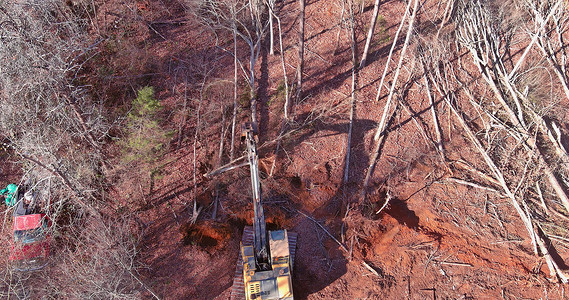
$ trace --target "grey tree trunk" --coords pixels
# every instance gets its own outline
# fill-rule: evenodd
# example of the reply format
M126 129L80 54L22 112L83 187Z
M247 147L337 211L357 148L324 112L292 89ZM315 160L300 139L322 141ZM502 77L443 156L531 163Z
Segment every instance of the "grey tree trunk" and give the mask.
M230 157L230 161L232 161L234 157L235 141L236 118L237 114L238 87L238 70L237 47L237 29L234 19L233 22L233 29L234 51L234 91L233 108L232 123L231 136Z
M299 6L300 10L299 17L300 18L299 23L299 38L298 53L299 59L297 69L297 79L296 100L299 101L302 95L302 84L304 61L304 34L305 12L305 0L299 0Z
M347 140L344 174L343 181L345 186L347 185L349 178L349 169L351 149L351 143L353 127L353 122L355 110L358 66L357 65L357 42L355 32L354 16L353 7L353 3L349 3L350 19L350 36L351 42L352 60L353 64L352 69L352 79L350 107L349 124ZM343 192L345 199L346 193L346 188Z
M370 22L370 26L367 37L366 42L362 56L362 59L361 59L359 68L363 68L365 66L370 46L373 35L377 20L379 8L379 4L380 0L375 0L374 7L374 12L373 10L372 18Z
M267 5L269 9L269 23L270 43L270 47L269 51L270 55L274 55L274 20L275 14L274 10L275 0L269 0L267 4Z

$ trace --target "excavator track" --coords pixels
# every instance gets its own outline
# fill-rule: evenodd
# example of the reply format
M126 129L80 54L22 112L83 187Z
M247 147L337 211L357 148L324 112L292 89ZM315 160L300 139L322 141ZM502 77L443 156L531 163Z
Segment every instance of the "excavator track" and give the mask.
M245 299L245 290L243 276L243 263L242 258L240 253L237 262L236 267L231 293L230 300L241 300ZM297 238L297 233L292 232L288 231L288 239L289 243L290 259L291 269L293 269L293 264L295 257ZM243 232L242 241L243 245L252 245L254 238L254 230L252 226L246 226Z

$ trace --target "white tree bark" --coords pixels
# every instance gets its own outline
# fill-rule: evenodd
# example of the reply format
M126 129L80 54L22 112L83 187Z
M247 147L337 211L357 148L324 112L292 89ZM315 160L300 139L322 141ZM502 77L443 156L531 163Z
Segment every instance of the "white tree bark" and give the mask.
M380 0L375 0L374 4L374 8L371 20L370 21L370 28L369 28L363 53L359 68L363 68L365 66L367 59L368 53L370 48L371 42L374 32L378 16Z
M385 78L387 74L393 53L396 45L399 38L399 35L405 23L409 10L410 6L413 1L409 0L407 6L403 15L399 26L393 39L392 45L388 56L380 82L375 100L376 102L379 101L379 100L384 83Z

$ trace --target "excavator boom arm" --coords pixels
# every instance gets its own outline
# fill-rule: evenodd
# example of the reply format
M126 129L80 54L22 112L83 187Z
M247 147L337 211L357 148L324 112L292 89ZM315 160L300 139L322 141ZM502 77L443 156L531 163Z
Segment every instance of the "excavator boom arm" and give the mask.
M258 157L256 147L256 140L254 131L251 125L245 126L244 137L246 140L248 157L250 169L253 198L254 214L254 243L256 263L259 270L266 270L270 269L270 260L268 250L267 234L264 213L261 201L261 191L259 178L258 161Z
M257 139L256 135L255 124L247 123L243 126L242 139L247 144L247 155L250 168L254 211L253 227L245 227L241 247L241 258L237 268L237 286L234 280L234 287L237 287L237 292L232 292L231 300L254 300L293 300L292 279L292 261L294 257L294 251L296 240L296 234L289 235L287 229L267 231L261 197L261 190L258 163L258 157L256 145ZM242 279L241 283L238 282L240 277Z

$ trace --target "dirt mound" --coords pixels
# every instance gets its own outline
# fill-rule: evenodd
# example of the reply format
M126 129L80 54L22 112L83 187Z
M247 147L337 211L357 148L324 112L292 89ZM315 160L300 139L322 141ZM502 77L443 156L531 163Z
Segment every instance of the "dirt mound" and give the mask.
M227 224L219 224L209 220L205 220L195 224L188 223L181 225L179 229L183 236L183 245L197 245L207 249L215 249L221 247L224 241L228 240L232 234Z

